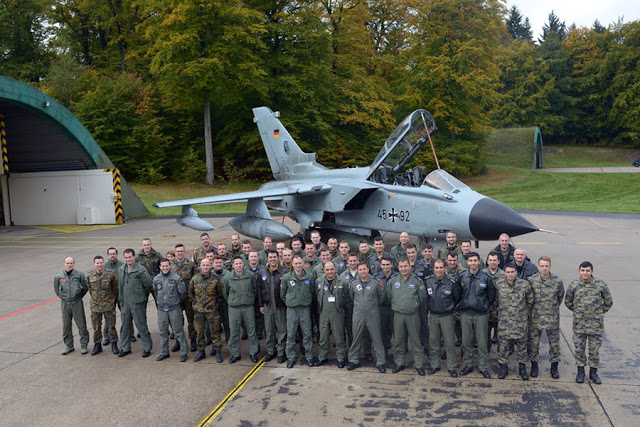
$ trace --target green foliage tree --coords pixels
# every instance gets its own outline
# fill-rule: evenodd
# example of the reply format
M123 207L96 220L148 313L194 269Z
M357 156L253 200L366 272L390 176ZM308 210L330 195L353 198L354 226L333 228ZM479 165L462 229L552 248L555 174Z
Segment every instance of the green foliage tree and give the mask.
M154 181L164 176L165 155L162 148L167 136L162 136L160 120L156 107L156 100L152 91L140 78L127 73L120 73L114 76L109 74L101 74L95 71L89 71L81 77L85 85L90 80L92 89L86 92L72 107L73 111L79 119L88 129L111 160L118 167L125 177L143 182Z
M545 42L549 37L562 41L567 38L568 33L566 25L564 21L560 21L560 19L553 10L548 16L548 21L543 25L542 30L542 37L537 40L541 44Z
M47 50L46 46L47 30L44 24L44 11L46 4L45 0L2 0L0 4L0 74L24 81L36 83L45 75L49 66L50 54Z
M214 173L211 122L211 103L214 102L214 118L218 111L238 103L242 103L257 93L264 92L263 71L258 53L263 47L259 37L264 31L260 23L261 16L257 11L247 8L241 1L199 0L149 1L149 14L153 10L154 18L146 21L146 35L153 42L149 53L151 57L150 70L157 77L159 87L166 100L178 108L186 108L192 111L197 103L202 107L207 168L207 183L214 183ZM225 129L233 128L227 123Z
M523 19L523 16L517 6L513 5L509 10L509 13L506 20L507 31L512 39L532 40L533 36L528 16Z

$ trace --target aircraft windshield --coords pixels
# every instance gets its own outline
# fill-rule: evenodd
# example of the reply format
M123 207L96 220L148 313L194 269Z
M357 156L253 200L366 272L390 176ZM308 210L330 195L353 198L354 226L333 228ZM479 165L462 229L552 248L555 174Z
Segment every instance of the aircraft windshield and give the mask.
M431 172L424 180L423 184L433 188L438 189L449 192L454 192L462 188L467 188L468 186L461 181L454 177L444 170L440 169Z
M390 135L372 165L371 174L385 168L384 175L394 175L400 173L406 164L409 163L417 151L428 141L427 132L427 127L432 134L436 129L435 122L431 114L425 110L421 109L415 111L405 118Z

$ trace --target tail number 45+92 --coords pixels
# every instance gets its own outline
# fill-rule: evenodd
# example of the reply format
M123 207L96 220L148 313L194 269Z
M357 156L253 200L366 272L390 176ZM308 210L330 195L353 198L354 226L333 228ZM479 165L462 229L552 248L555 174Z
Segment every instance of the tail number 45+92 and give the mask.
M389 220L394 223L397 221L406 222L410 222L410 212L407 210L396 210L394 207L389 210L385 209L379 209L378 212L377 217L383 220Z

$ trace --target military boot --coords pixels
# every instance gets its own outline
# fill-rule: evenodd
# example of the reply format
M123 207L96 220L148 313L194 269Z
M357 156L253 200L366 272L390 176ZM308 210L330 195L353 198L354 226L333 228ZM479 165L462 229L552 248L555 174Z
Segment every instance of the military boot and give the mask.
M576 382L579 383L584 383L585 379L585 372L584 367L578 367L578 369L576 377Z
M114 354L118 354L119 352L119 351L118 347L117 342L113 342L112 344L111 342L112 352Z
M500 371L498 375L498 378L501 379L505 379L508 374L508 364L506 363L500 365Z
M91 352L92 357L93 356L96 355L101 352L102 352L102 346L100 342L96 342Z
M529 378L526 367L526 364L522 363L520 363L519 366L519 374L522 380L528 380Z
M559 378L558 366L558 362L552 362L551 364L551 368L550 370L552 378L557 379Z
M592 383L599 384L601 384L601 380L599 377L597 372L597 368L590 368L589 375L589 379L590 379Z
M538 366L538 362L536 361L531 361L531 365L530 376L534 378L538 376L539 371Z
M197 349L197 345L196 338L191 338L190 341L190 350L191 352L195 352Z
M194 359L194 362L197 362L205 358L206 356L205 352L204 350L200 350L197 354Z

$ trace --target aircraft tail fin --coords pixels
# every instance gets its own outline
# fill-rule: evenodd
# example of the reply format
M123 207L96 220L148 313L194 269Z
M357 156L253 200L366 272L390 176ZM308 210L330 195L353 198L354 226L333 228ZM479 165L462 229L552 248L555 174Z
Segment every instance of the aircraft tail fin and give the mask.
M259 107L253 109L254 117L254 121L258 126L263 143L273 174L276 179L282 179L294 172L294 166L300 163L310 162L314 162L316 158L316 153L304 153L279 120L279 115L267 107Z

